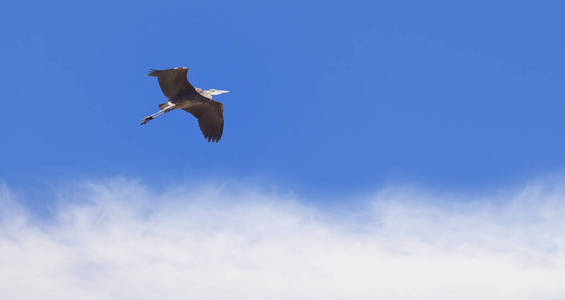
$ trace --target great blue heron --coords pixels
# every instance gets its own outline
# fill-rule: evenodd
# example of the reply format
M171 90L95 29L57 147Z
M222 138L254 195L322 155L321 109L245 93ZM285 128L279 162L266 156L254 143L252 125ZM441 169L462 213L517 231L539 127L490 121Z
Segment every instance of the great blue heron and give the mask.
M164 95L168 98L168 102L159 104L160 111L144 118L140 125L144 125L151 120L168 112L177 109L182 109L190 113L198 119L199 126L205 138L210 142L218 142L222 135L224 123L223 114L223 106L221 102L212 100L212 96L227 93L230 91L212 89L206 90L195 88L188 82L187 77L188 68L174 68L165 70L151 70L148 76L152 76L157 77L161 89Z

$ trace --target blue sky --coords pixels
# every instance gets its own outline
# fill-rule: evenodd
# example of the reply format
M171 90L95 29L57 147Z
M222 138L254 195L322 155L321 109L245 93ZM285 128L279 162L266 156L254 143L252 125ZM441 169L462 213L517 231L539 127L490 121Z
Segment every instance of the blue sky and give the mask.
M563 83L565 63L562 53L565 41L559 38L565 23L560 13L565 6L559 2L491 1L373 2L282 2L278 3L217 1L137 2L13 2L3 5L1 42L3 97L6 108L0 122L2 168L0 178L15 185L34 186L85 176L133 176L155 183L181 178L261 178L306 192L327 193L368 189L390 182L414 182L440 188L478 189L525 180L535 176L561 170L565 163ZM177 66L190 66L189 79L198 87L232 90L218 99L225 104L225 132L220 145L205 144L192 116L177 111L145 127L137 126L142 117L153 112L164 99L154 79L145 77L148 68L166 68Z
M222 1L11 1L0 8L0 78L4 108L0 125L0 290L11 299L176 299L189 297L196 299L416 299L491 299L562 299L565 274L565 180L564 55L565 3L557 1ZM197 87L232 91L216 98L224 104L225 130L219 145L206 143L193 116L177 110L142 127L138 123L165 101L155 79L145 76L150 68L189 66L189 80Z

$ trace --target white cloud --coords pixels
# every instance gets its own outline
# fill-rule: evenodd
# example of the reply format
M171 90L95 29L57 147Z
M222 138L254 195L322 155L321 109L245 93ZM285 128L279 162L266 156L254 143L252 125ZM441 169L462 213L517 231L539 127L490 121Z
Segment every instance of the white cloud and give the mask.
M7 188L0 188L0 293L2 299L353 299L565 299L565 186L560 182L538 182L516 190L479 198L438 195L404 187L385 189L348 208L347 199L333 209L317 207L291 195L281 195L253 190L206 187L174 187L160 193L133 181L110 180L105 182L81 184L63 191L51 218L43 219L31 216L16 205L17 201Z

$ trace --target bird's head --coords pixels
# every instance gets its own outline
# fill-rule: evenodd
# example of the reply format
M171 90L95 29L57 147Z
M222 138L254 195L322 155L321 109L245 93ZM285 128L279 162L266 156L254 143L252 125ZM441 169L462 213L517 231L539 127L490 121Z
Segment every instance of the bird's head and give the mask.
M209 89L211 90L208 90L211 96L212 95L218 95L230 92L231 91L223 90Z

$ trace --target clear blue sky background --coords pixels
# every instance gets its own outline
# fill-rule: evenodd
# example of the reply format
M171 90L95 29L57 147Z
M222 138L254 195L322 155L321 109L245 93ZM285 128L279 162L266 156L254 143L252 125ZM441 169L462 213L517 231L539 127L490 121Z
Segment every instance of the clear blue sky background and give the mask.
M562 170L565 165L565 108L564 3L560 1L305 1L138 1L133 2L108 1L11 1L0 8L0 42L2 102L3 112L0 121L0 180L24 190L40 191L53 184L86 177L129 176L151 183L180 182L196 179L257 180L309 193L328 194L372 189L388 182L413 182L438 188L480 190ZM138 123L146 115L155 111L164 98L155 79L145 76L149 68L190 67L189 79L197 87L231 90L217 99L225 104L225 132L220 144L208 144L203 138L193 117L178 110L141 128Z

